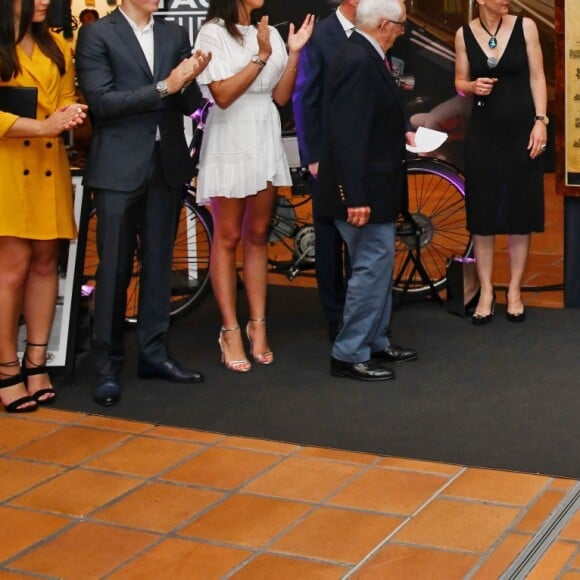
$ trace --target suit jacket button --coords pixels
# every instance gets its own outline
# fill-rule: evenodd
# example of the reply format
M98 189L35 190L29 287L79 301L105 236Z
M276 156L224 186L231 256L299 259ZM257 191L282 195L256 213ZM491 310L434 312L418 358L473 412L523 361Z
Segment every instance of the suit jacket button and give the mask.
M28 169L24 169L23 174L24 175L26 176L29 175L30 171Z
M23 143L25 147L31 146L30 145L30 140L26 139Z
M47 142L45 145L46 148L48 149L52 148L53 145L52 142Z
M50 177L52 175L52 171L50 170L46 170L45 172L45 176Z

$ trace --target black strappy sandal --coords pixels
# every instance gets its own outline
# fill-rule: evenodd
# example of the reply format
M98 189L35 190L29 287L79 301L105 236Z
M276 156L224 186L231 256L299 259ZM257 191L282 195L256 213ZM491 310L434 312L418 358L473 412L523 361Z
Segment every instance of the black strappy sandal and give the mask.
M37 410L37 402L31 395L26 395L15 400L8 404L2 404L7 413L23 413L32 412ZM1 371L0 372L0 376L7 377L0 379L0 389L7 388L25 382L25 377L22 371L14 375L8 375ZM19 367L19 360L15 360L4 363L0 363L0 367L9 368ZM28 403L35 403L33 405L22 406Z
M48 344L38 344L27 342L25 351L22 362L22 371L25 378L36 375L44 374L48 374L48 369L46 365ZM56 398L56 394L53 386L40 389L30 395L38 405L47 405L53 403ZM33 347L44 348L44 361L40 364L35 364L28 356L28 346ZM43 397L47 395L52 395L48 397L43 399Z

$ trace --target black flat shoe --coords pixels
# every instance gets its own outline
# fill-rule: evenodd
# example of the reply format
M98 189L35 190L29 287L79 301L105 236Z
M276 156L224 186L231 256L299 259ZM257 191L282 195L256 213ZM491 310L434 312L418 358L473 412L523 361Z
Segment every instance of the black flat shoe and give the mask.
M413 349L390 345L384 351L374 352L370 355L373 360L378 360L396 363L409 362L417 359L418 355L417 351Z
M508 301L508 292L506 289L506 319L511 322L518 323L518 322L522 322L525 320L526 316L525 305L522 312L517 314L510 313L507 309Z
M474 313L472 317L472 324L478 326L482 326L487 324L491 322L495 313L495 308L496 296L494 291L492 300L490 313L487 315L479 315Z
M111 375L107 375L100 379L100 380L93 390L92 394L93 400L102 406L107 407L114 405L120 400L120 388L117 377Z
M344 361L331 357L330 371L332 376L343 377L347 377L363 381L381 381L393 379L396 375L392 370L380 367L376 362L372 360L361 362L350 362Z
M193 369L185 369L176 361L169 359L162 363L156 364L150 362L145 359L140 359L138 366L138 377L142 379L160 379L180 383L201 383L204 379L203 374Z

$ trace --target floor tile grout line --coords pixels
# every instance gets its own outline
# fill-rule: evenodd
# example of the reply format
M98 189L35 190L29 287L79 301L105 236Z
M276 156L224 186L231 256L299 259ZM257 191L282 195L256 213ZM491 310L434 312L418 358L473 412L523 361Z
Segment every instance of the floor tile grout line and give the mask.
M506 539L511 535L527 536L530 539L537 530L533 532L528 532L517 530L517 527L521 522L545 495L547 492L554 491L552 486L556 478L550 477L540 492L538 492L532 501L525 506L521 506L520 513L505 531L497 539L482 556L476 565L470 571L466 576L464 580L468 580L482 568Z
M69 520L67 524L32 544L27 545L25 548L19 551L3 561L0 562L0 567L5 566L9 566L11 562L25 555L38 549L44 545L52 541L62 534L74 528L78 523L75 518L61 514L53 514ZM32 510L36 513L43 513L36 510Z
M370 552L351 570L344 576L343 576L341 580L349 580L352 576L355 573L374 557L378 551L379 551L402 529L429 505L448 487L459 477L469 469L465 466L441 488L417 509L414 513L410 515L402 522Z
M542 526L516 558L501 575L500 580L524 580L541 558L557 539L560 532L564 527L580 509L580 480L544 521Z

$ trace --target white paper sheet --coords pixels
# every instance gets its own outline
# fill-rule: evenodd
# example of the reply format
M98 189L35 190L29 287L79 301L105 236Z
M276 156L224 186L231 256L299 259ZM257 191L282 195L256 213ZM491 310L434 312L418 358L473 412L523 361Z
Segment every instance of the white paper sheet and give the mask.
M415 134L416 146L414 147L406 145L407 150L414 153L427 153L437 149L448 139L448 134L444 132L438 131L424 127L419 127Z

